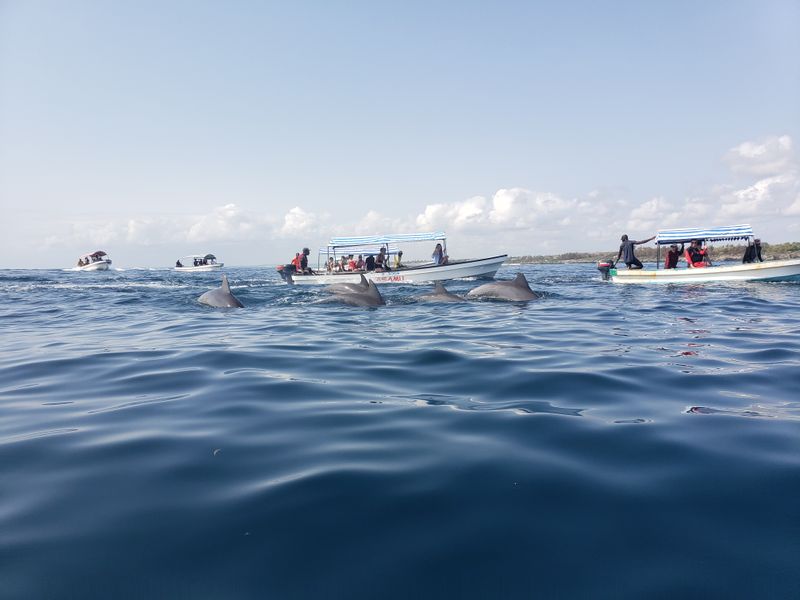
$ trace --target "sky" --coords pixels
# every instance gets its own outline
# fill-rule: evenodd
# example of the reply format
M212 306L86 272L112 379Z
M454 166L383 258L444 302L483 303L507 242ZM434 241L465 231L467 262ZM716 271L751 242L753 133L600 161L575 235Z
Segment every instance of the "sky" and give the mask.
M103 248L119 266L169 266L181 255L212 252L232 266L286 263L302 246L323 247L331 236L446 230L452 258L615 249L622 232L641 240L664 228L750 223L765 242L800 241L800 2L787 0L729 1L376 2L372 1L272 2L0 0L0 268L70 267L81 253Z

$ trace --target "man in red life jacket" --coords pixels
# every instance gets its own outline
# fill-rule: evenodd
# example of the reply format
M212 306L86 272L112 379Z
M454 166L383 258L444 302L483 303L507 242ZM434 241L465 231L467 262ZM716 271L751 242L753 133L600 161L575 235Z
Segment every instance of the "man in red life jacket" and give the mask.
M292 260L290 264L294 266L295 270L295 272L299 272L298 273L302 271L300 253L298 252Z
M670 245L670 249L667 253L665 258L664 269L672 269L676 268L680 257L684 252L684 244L682 243L679 251L677 244Z
M703 268L711 265L711 262L707 255L707 249L701 247L701 244L699 240L692 240L689 248L685 252L685 257L689 268Z

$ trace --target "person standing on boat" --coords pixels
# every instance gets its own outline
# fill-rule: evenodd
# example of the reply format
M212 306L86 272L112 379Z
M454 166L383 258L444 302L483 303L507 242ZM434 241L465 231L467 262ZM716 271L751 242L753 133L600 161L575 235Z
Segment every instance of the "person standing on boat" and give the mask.
M634 246L644 244L655 239L656 236L641 241L629 240L627 233L621 236L621 243L616 261L617 262L622 258L628 269L642 269L643 265L635 255Z
M761 253L761 240L757 238L754 239L752 244L748 244L742 262L745 263L764 262Z
M678 262L680 257L684 252L684 244L682 243L679 251L677 244L671 244L669 250L666 255L664 267L666 269L673 269L677 268Z

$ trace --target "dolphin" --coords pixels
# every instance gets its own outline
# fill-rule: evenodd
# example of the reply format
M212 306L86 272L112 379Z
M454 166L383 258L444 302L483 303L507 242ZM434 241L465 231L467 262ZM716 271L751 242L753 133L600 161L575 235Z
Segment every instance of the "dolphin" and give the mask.
M374 282L368 281L366 289L356 284L343 284L346 285L356 285L356 288L348 291L344 288L340 291L332 294L329 301L339 302L355 306L378 306L386 304Z
M536 299L540 297L536 292L532 291L525 276L521 273L517 273L515 279L508 281L497 281L481 285L469 291L466 298L488 298L512 301L526 301Z
M368 281L363 274L360 274L360 283L337 283L326 287L325 291L335 294L366 292L369 288L369 284Z
M221 308L245 307L231 292L226 275L222 274L222 285L218 288L210 290L201 295L197 300L201 303L212 307Z
M434 289L432 293L419 296L416 300L427 302L463 302L466 300L460 296L449 292L439 280L434 283Z

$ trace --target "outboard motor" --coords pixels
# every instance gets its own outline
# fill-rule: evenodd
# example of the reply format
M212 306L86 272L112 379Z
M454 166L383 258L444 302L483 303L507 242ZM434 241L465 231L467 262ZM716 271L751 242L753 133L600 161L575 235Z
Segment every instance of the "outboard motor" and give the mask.
M603 280L606 281L610 279L610 270L614 267L614 263L609 260L602 260L597 262L597 268L600 273Z
M284 265L277 265L276 269L283 280L288 282L290 277L297 270L293 264L286 264Z

